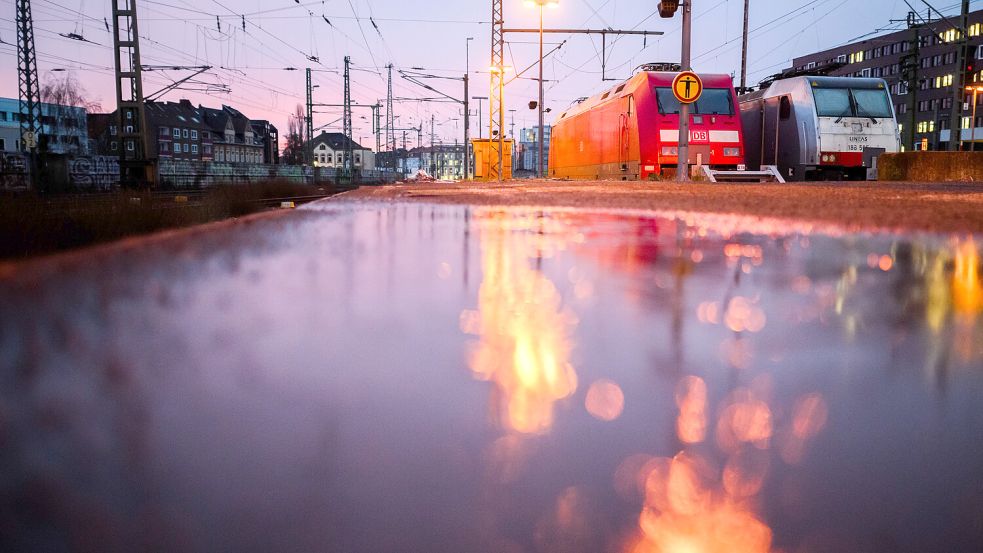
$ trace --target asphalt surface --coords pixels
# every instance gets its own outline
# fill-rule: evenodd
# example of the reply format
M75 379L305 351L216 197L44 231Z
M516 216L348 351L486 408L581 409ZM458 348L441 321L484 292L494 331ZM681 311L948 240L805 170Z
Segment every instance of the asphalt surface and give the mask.
M792 184L681 184L663 182L575 181L529 181L510 181L503 184L469 183L416 183L378 187L365 187L343 195L350 199L387 199L480 205L534 206L558 206L584 208L622 208L672 212L722 213L778 218L838 225L849 230L913 230L943 232L983 232L983 183L924 183L836 182Z

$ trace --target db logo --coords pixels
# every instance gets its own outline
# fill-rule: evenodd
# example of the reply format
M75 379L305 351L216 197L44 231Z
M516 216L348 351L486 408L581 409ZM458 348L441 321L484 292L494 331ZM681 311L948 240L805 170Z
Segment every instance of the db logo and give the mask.
M709 138L708 131L691 131L690 136L690 142L709 142Z

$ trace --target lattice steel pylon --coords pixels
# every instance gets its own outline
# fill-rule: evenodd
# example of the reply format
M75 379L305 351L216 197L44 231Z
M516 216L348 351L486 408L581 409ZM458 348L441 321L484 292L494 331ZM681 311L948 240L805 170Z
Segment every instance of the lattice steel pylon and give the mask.
M37 67L31 7L30 0L17 0L16 13L20 123L20 137L21 149L30 154L30 176L35 189L37 184L36 146L42 134L40 91Z
M504 56L504 27L503 0L492 0L491 70L489 105L489 132L490 154L489 170L487 174L487 181L496 180L501 182L503 178L504 131L504 81L505 77Z
M393 64L388 64L388 88L387 97L386 134L387 149L390 153L390 158L389 162L390 168L395 169L396 164L395 159L395 137L394 124L393 101L392 74Z
M344 90L343 113L343 131L345 136L342 168L345 175L350 177L353 173L353 158L352 137L353 133L350 82L350 56L345 56L344 61Z
M120 185L126 187L153 186L155 172L147 157L145 104L142 86L142 67L141 63L136 0L112 0L117 102L117 120L119 141L120 173Z

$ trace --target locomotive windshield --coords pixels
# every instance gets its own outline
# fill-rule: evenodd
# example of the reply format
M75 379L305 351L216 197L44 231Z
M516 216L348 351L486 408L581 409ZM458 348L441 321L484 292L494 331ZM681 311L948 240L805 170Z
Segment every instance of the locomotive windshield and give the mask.
M696 115L734 115L734 106L730 89L720 89L706 88L696 102L691 105L690 113ZM669 87L655 87L660 114L680 114L680 104Z
M840 88L827 88L813 87L817 110L817 114L821 117L857 117L888 118L892 117L891 102L886 90L882 89Z

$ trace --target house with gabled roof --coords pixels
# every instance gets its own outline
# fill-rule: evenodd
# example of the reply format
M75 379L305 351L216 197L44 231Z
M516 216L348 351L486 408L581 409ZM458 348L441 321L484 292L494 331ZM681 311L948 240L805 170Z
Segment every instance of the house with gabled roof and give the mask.
M367 171L375 169L375 153L370 149L362 146L353 140L349 139L342 133L331 133L323 132L311 141L313 156L313 160L316 166L338 168L342 167L345 148L346 143L350 143L353 157L353 167L358 170Z

